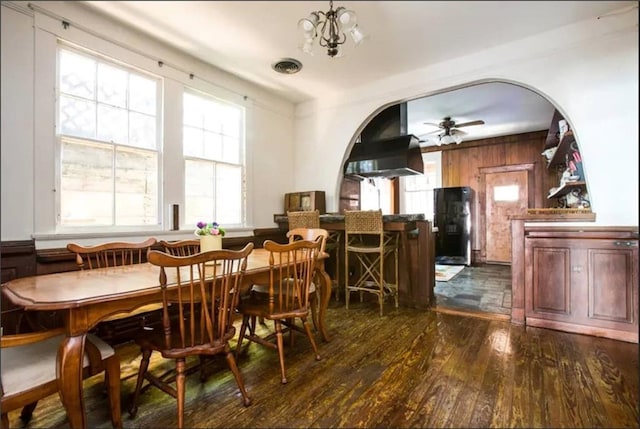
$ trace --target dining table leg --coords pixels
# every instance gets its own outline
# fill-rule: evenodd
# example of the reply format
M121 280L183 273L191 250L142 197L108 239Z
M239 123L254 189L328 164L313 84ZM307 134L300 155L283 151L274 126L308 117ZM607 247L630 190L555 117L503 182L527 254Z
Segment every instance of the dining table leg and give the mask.
M84 350L84 346L86 338L86 333L74 336L66 336L59 347L57 358L57 365L58 385L61 401L66 411L69 424L71 428L86 428L87 425L83 397L83 384L82 373Z

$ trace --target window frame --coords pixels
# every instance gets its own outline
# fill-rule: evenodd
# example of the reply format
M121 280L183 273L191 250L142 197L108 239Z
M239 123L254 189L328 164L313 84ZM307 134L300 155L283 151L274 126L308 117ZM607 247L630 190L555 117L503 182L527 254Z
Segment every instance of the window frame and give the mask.
M181 117L181 134L182 138L180 147L181 151L183 171L182 202L183 207L180 225L181 229L187 229L196 226L186 223L187 218L186 213L187 208L186 179L186 167L187 161L212 163L215 177L218 165L226 165L240 168L241 174L240 184L241 190L240 213L240 223L224 223L225 229L232 228L245 228L247 225L247 156L246 145L247 123L247 108L243 105L215 95L209 92L198 89L191 86L184 85L182 95L183 113ZM187 94L209 100L220 105L230 106L238 110L240 114L240 125L238 139L238 164L226 161L195 156L191 155L185 155L183 130L186 125L184 121L184 99ZM217 197L216 182L212 183L214 204L214 219L201 219L204 221L214 221L218 222L217 215L217 205L215 201Z
M57 38L55 58L55 84L54 133L55 146L54 167L55 177L54 181L56 190L54 200L55 204L54 215L55 234L88 233L107 233L160 231L166 229L166 217L163 212L164 188L163 184L164 158L163 118L164 110L163 102L164 78L128 63L67 41ZM84 141L91 143L109 144L117 151L117 147L122 147L151 152L155 152L157 156L157 200L156 204L157 222L151 225L116 225L115 198L112 202L113 212L113 225L62 225L61 221L62 175L62 146L65 139L74 141ZM156 85L155 125L156 145L155 149L140 147L122 143L99 140L91 138L60 134L60 98L62 94L60 86L60 56L63 49L78 55L86 56L94 60L144 77L155 81ZM131 111L127 105L127 113ZM96 100L96 106L100 103Z

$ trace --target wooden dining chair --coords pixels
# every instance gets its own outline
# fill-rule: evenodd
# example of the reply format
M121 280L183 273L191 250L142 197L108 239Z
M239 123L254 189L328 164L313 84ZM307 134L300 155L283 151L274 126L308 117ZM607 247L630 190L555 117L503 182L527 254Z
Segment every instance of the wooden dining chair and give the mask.
M174 256L160 251L149 251L148 262L160 267L160 284L162 292L163 320L162 329L144 330L136 340L141 349L142 357L130 411L132 418L137 414L139 396L145 379L151 384L177 399L178 428L184 427L185 384L186 358L190 356L205 356L224 355L241 393L245 407L251 403L228 342L235 335L234 315L243 278L247 265L247 259L253 248L253 243L249 243L241 250L216 250L188 256ZM176 377L169 380L150 373L148 369L151 354L156 350L163 358L175 360ZM175 378L175 388L171 385Z
M327 230L319 228L295 228L288 231L286 235L290 243L299 240L303 240L316 241L320 236L321 242L321 246L319 256L320 257L326 258L326 246L328 238L330 234ZM318 328L318 317L319 305L317 289L321 284L321 280L318 275L317 270L314 274L309 293L310 295L310 302L313 324L317 331ZM257 286L253 286L252 290L260 290ZM266 286L259 285L263 288Z
M322 242L322 236L315 241L301 240L286 244L280 244L267 239L262 246L269 252L269 283L267 293L256 293L252 291L248 296L241 299L237 310L243 317L236 349L236 358L240 354L244 338L262 345L276 349L279 356L282 383L287 384L284 359L283 326L291 331L295 330L306 334L313 348L316 360L320 360L320 356L307 318L310 310L310 288ZM261 338L256 331L256 321L258 317L274 322L275 332ZM296 325L296 319L301 319L302 327Z
M332 281L332 288L335 289L335 296L337 302L340 298L340 270L341 260L339 256L342 238L342 231L328 231L323 250L334 255L334 261ZM289 231L299 228L320 228L320 215L317 209L312 211L288 211L287 215Z
M146 262L147 253L158 241L154 238L149 238L141 242L108 242L92 246L85 246L74 243L69 243L66 248L76 255L76 263L80 270L94 269L137 264ZM138 308L128 313L115 314L104 319L98 324L97 333L108 340L111 336L114 329L111 325L113 321L132 318L130 324L146 326L148 315L160 309L161 305L157 303L153 303Z
M165 252L170 254L174 256L189 256L200 252L200 239L183 239L185 240L171 241L160 240L159 243L161 245Z
M39 400L58 392L57 367L56 361L58 349L64 337L64 329L60 328L31 333L4 335L0 337L1 358L0 384L2 419L2 429L9 428L8 412L22 408L20 418L25 424L29 422ZM85 342L85 353L83 365L83 374L84 378L98 374L104 371L113 427L122 428L120 401L120 361L113 348L94 335L89 334Z

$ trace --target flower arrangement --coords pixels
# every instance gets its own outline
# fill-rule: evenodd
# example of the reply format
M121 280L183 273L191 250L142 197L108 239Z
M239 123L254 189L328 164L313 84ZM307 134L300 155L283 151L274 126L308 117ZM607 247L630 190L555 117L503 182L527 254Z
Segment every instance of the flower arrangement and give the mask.
M207 223L201 221L196 224L197 229L194 231L195 235L200 236L205 236L209 235L216 236L224 236L226 232L224 228L220 227L220 225L216 222Z

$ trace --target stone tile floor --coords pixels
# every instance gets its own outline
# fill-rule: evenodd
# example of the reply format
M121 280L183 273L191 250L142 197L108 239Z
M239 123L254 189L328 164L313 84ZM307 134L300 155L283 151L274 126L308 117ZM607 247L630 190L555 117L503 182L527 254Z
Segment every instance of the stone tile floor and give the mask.
M437 306L442 307L510 315L511 311L511 267L507 265L485 264L466 267L452 279L446 282L436 281L435 292Z

